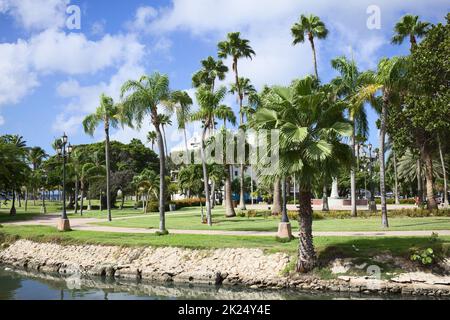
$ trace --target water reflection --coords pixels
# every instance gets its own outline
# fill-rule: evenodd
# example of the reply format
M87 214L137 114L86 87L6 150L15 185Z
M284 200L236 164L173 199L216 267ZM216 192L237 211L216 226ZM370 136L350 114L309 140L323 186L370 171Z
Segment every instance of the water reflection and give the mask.
M0 267L0 300L87 300L136 300L140 299L151 300L183 299L192 300L218 299L223 300L279 300L336 299L383 299L379 296L327 294L295 291L291 290L253 290L244 288L232 287L197 286L166 284L158 284L141 281L115 280L111 279L83 277L78 275L67 277L17 270L11 270ZM382 297L386 299L401 299L400 295L392 297Z

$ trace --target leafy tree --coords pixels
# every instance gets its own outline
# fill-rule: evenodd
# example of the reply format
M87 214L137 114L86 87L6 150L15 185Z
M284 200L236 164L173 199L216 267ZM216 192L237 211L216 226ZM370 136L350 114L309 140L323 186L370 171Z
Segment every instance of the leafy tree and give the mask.
M450 89L449 85L450 65L448 53L450 49L450 27L447 21L447 25L439 24L432 27L428 32L424 40L413 50L410 58L407 77L408 81L408 89L403 98L403 103L392 110L388 124L389 132L397 145L406 145L418 149L425 167L427 202L429 209L437 209L437 204L434 197L434 187L433 150L437 150L437 135L448 136L450 132Z

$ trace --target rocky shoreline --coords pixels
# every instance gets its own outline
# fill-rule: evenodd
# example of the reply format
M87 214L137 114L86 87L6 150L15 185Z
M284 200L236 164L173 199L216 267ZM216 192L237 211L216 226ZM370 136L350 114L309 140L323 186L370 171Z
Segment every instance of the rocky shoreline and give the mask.
M422 273L406 273L389 280L381 280L368 277L340 276L336 279L326 280L311 276L297 275L289 275L285 272L292 263L292 258L286 253L265 254L261 249L230 249L198 250L168 247L156 248L151 247L133 248L114 246L84 245L63 245L51 243L39 243L26 240L19 240L4 247L0 252L0 264L23 269L65 275L81 275L107 277L118 279L141 279L147 281L232 286L241 285L252 288L283 289L294 289L316 291L329 291L345 293L378 294L385 295L389 294L420 295L450 297L450 277L444 277Z

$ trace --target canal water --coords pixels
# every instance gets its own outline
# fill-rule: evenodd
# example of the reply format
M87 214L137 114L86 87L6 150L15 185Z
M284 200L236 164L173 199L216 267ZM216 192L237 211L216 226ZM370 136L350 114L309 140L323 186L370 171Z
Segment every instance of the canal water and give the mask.
M141 281L130 281L74 276L66 277L11 269L0 266L0 300L213 300L217 299L226 300L330 300L340 299L344 300L351 299L355 300L368 299L406 299L406 297L396 296L381 297L377 296L322 293L316 293L287 290L255 290L239 287L192 286L186 285L158 284Z

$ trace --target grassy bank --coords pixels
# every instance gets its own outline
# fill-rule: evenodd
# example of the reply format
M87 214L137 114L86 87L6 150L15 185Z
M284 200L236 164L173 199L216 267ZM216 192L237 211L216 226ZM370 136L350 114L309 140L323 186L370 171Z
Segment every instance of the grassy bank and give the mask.
M81 231L73 231L65 233L58 233L54 227L36 226L2 226L0 232L3 241L20 238L41 242L54 242L64 244L88 244L130 246L166 246L201 249L226 248L259 248L271 252L286 252L296 254L298 244L297 240L287 243L277 242L274 237L230 236L204 235L193 235L171 234L167 236L158 236L154 234L133 234ZM315 237L314 242L317 250L321 258L336 255L350 257L368 257L384 252L388 252L394 255L409 256L412 248L440 247L450 248L450 236L443 236L433 240L429 237Z

